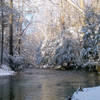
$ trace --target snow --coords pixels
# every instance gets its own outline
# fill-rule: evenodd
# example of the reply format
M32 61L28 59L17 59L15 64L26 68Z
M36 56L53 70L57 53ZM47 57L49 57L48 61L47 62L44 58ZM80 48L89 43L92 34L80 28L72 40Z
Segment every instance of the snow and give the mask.
M50 37L46 40L44 40L40 48L40 53L41 51L40 58L39 55L37 61L41 63L38 63L42 66L44 67L42 68L48 68L52 66L56 69L57 68L58 68L57 66L69 68L72 68L72 64L74 64L73 67L77 67L75 66L79 64L77 63L79 58L78 51L80 49L76 49L78 48L78 44L76 40L75 39L71 39L66 36L66 34L61 34L61 33L53 37ZM70 34L69 31L68 33ZM69 34L68 36L70 37Z
M0 69L0 76L13 75L15 74L15 72L11 70L11 68L6 65L2 65Z
M75 92L73 96L72 95L72 100L99 100L100 96L100 86L96 87L90 88L84 88L83 91L79 91Z

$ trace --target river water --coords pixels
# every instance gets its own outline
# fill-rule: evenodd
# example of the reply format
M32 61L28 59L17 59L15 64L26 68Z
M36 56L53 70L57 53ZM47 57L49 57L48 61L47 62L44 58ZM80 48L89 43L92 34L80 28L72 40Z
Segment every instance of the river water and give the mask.
M87 87L91 87L100 85L100 75L99 75L95 73L90 73L78 71L58 71L54 70L36 69L29 69L25 71L17 74L18 75L10 76L6 76L0 77L0 100L66 100L66 98L72 95L77 89L80 86L84 88Z

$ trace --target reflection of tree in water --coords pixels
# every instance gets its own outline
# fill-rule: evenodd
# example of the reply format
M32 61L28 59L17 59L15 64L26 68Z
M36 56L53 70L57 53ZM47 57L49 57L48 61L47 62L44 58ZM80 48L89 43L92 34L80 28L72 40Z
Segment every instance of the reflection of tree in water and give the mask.
M9 100L14 100L14 95L11 87L10 89L9 96Z
M87 77L86 82L86 86L84 88L97 86L100 85L100 76L96 73L91 73L86 76Z
M98 75L96 73L94 80L95 78L95 86L100 85L100 80Z
M13 86L13 82L11 78L9 84L9 100L14 100L15 97L14 96Z
M3 93L1 89L0 90L1 90L0 92L1 96L0 94L0 100L3 100Z

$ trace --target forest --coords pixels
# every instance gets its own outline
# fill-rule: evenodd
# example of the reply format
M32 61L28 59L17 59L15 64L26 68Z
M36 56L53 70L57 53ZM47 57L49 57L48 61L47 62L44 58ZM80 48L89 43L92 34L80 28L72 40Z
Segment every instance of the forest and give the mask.
M65 100L65 96L69 100L99 100L100 96L99 96L100 87L96 87L100 85L100 75L99 77L100 69L100 0L0 0L0 83L0 100L59 100ZM33 91L32 83L33 84L45 84L43 90L47 91L45 95L43 95L44 99L36 91L40 98L35 98L34 93L30 96L24 98L22 95L17 98L16 95L21 95L17 94L19 90L14 88L16 85L14 79L20 84L25 81L25 77L30 79L26 86L28 92L28 88L29 83ZM64 86L64 81L66 81L66 85L69 82L71 86L70 85L69 93L66 89L66 95L62 96L58 99L59 95L58 87L57 90L57 98L56 95L56 88L53 91L55 95L49 94L49 85L56 87L59 86L64 89L69 87ZM87 90L82 88L87 88L90 87L95 87L89 90L92 91L96 94L98 98L91 99L86 97L88 99L78 98L85 95L83 94L79 92L77 95L76 90L86 92ZM12 84L8 86L8 82L5 84L11 89L7 89L6 96L2 95L2 79L4 80L6 75ZM41 82L36 81L36 83L30 81L37 79L41 80ZM55 79L54 83L48 82L49 78L52 80ZM77 76L79 80L73 81ZM77 83L74 88L73 82ZM24 91L22 87L22 94L24 95ZM92 97L93 94L89 95L88 90L87 94ZM48 96L54 96L49 99ZM28 75L32 74L32 76L28 77ZM72 79L71 84L69 81ZM62 77L62 80L58 79ZM53 85L57 83L57 86ZM63 87L59 83L63 84ZM67 91L70 95L70 97L67 93ZM51 91L54 89L52 87ZM88 81L88 84L85 83ZM57 77L55 76L57 73ZM31 79L31 77L35 77ZM92 79L94 80L92 83ZM25 92L26 96L27 92ZM42 78L45 77L46 79ZM19 79L20 81L16 80ZM47 73L47 78L46 76ZM41 87L43 86L38 86Z

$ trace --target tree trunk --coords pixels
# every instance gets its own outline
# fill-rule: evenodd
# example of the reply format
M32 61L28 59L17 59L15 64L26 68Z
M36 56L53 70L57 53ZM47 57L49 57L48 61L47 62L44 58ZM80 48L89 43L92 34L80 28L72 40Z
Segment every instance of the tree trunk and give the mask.
M10 21L9 26L9 55L13 56L13 0L10 0L10 6L11 10L9 20Z
M13 56L13 0L10 0L10 8L11 10L9 18L9 55L12 56ZM11 57L9 57L9 65L12 69L13 70L14 70L13 65L13 59L12 61Z
M19 33L18 46L18 53L20 56L21 52L21 40L22 28L23 15L23 6L24 0L21 1L21 7L20 4L20 0L18 2L19 10L21 10L21 14L19 20L20 25L19 29Z
M1 33L2 31L1 35L2 33L1 38L1 66L3 63L3 48L4 36L4 27L3 14L3 0L1 0L1 5L2 9L1 14L1 21L2 19L1 24L2 30Z

